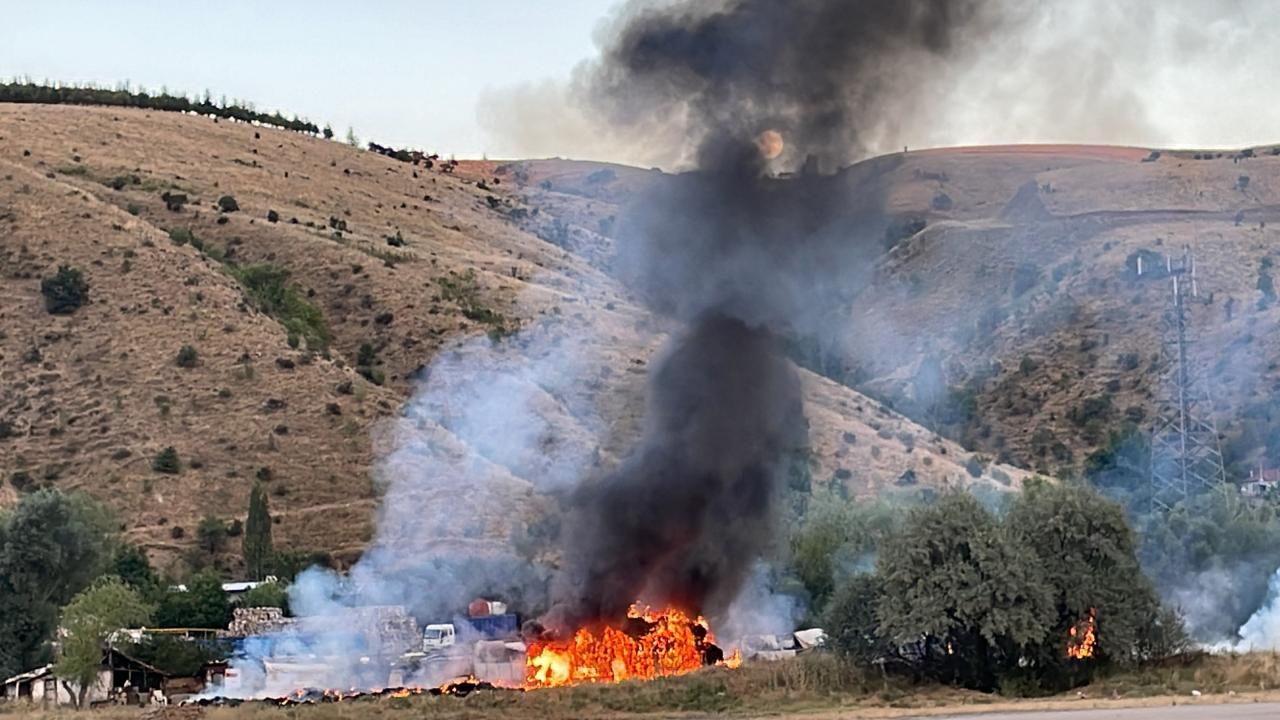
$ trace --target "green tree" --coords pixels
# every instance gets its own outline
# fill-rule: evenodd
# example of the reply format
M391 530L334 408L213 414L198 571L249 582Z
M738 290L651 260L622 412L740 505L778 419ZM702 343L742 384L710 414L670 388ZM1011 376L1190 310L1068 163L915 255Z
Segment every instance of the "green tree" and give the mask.
M352 147L359 148L360 146L360 141L355 132L353 127L349 127L346 136L346 143Z
M55 275L42 280L41 289L47 311L52 314L70 314L87 302L89 287L80 270L62 264Z
M197 527L196 533L197 543L200 549L211 555L215 555L222 550L225 545L227 536L227 528L225 523L215 515L207 514L202 519Z
M985 690L995 689L1002 671L1015 666L1025 649L1044 640L1050 599L1036 557L1029 549L1008 541L996 519L973 496L957 492L944 495L934 505L911 512L902 528L881 545L876 571L884 586L877 612L879 633L898 646L918 647L919 670L935 679Z
M78 707L83 708L87 692L97 680L103 657L104 645L109 635L123 628L136 627L150 623L153 609L143 601L138 592L118 578L107 576L100 579L76 596L63 610L61 624L66 633L62 640L60 657L54 670L68 692L72 694Z
M117 576L124 582L147 597L153 596L159 587L159 580L151 566L145 553L139 546L125 543L120 545L112 559L109 569L110 574Z
M1162 617L1156 593L1139 566L1136 542L1120 506L1087 487L1030 481L1012 503L1005 520L1011 542L1034 553L1051 600L1048 631L1043 641L1027 652L1023 661L1043 678L1072 683L1103 665L1131 663L1145 658L1144 643ZM1087 621L1096 614L1097 645L1092 657L1077 662L1068 659L1065 652L1070 630Z
M208 662L226 658L232 650L223 643L212 644L203 642L192 642L185 638L159 635L148 635L139 643L133 643L126 646L125 651L129 656L173 675L181 677L197 677Z
M852 502L833 492L816 494L809 510L791 537L790 572L806 589L812 619L817 621L836 587L858 566L893 529L905 514L895 498L883 498L874 502Z
M823 627L827 630L830 645L838 655L858 665L867 666L894 653L893 648L878 632L877 608L882 601L882 589L880 579L874 574L863 574L852 577L835 593L825 615Z
M273 562L272 521L270 515L266 493L261 483L256 482L250 494L248 512L244 528L242 543L242 553L248 575L252 580L260 580L269 573Z
M153 460L152 465L152 469L157 472L167 474L178 474L181 469L179 457L175 448L170 445L161 451Z
M241 606L248 608L259 607L272 607L279 608L288 613L289 607L289 599L287 586L281 582L265 582L250 590L243 595L240 601Z
M155 614L155 620L158 626L165 627L224 629L232 618L232 607L222 587L222 580L214 571L205 571L194 576L187 581L186 590L170 589L164 593Z
M60 607L66 604L104 570L116 547L116 523L107 511L83 495L68 495L56 490L46 489L22 496L17 505L7 512L0 512L0 675L8 676L48 661L47 641L51 639Z

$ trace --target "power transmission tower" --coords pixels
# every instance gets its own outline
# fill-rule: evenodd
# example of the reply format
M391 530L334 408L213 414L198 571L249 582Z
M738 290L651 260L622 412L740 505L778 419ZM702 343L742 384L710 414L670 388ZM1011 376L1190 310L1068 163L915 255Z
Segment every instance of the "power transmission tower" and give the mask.
M1151 484L1153 506L1166 510L1187 497L1226 487L1226 475L1217 430L1212 416L1208 383L1192 352L1196 340L1190 316L1191 305L1199 301L1195 261L1188 246L1180 260L1166 257L1166 270L1171 281L1171 289L1162 321L1162 358L1165 370L1158 410L1153 429L1151 449Z

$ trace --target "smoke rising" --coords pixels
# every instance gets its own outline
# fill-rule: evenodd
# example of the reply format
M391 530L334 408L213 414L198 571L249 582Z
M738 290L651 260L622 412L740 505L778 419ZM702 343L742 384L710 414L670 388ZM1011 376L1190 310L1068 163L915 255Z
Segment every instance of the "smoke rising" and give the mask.
M868 155L889 152L907 145L919 147L1040 142L1096 143L1180 147L1232 147L1270 141L1280 113L1269 99L1280 93L1280 82L1270 70L1280 21L1280 8L1265 0L1234 0L1224 3L1178 0L1162 3L1157 14L1146 7L1091 0L1029 3L990 0L981 11L990 33L977 40L961 37L946 54L945 63L925 56L907 75L901 67L887 73L895 79L890 96L879 97L878 104L925 111L893 113L892 121L859 124L859 142ZM681 114L645 113L653 122L602 123L591 98L596 66L587 61L566 82L490 90L481 99L477 117L489 136L489 154L526 157L559 155L679 168L693 164ZM608 43L619 27L654 4L632 1L600 30L600 44ZM540 116L557 118L552 124L531 122ZM822 57L830 49L814 46L814 57ZM724 3L707 3L707 14ZM741 72L756 72L760 66L746 66Z
M383 687L394 676L401 684L435 685L471 671L470 650L447 655L421 667L403 666L402 653L421 650L421 625L454 621L461 647L471 638L460 615L476 597L500 597L520 609L545 607L551 572L519 542L547 496L571 487L592 467L596 447L608 433L594 405L578 392L586 368L602 362L585 329L566 328L567 323L555 317L530 326L499 346L479 337L442 350L418 379L415 393L399 417L383 425L376 440L386 451L374 474L384 491L374 538L358 562L344 574L321 568L308 569L290 587L290 606L298 620L289 628L247 641L233 662L238 684L210 689L209 694L245 697L281 696L299 687Z
M1239 630L1239 642L1235 649L1242 651L1273 651L1280 650L1280 571L1276 571L1270 579L1266 601Z
M731 606L758 561L772 546L788 462L808 445L798 378L780 350L787 333L814 327L849 285L860 239L851 231L849 185L811 177L818 168L835 168L864 151L864 133L889 123L902 108L896 90L988 26L979 2L874 0L779 3L760 0L734 0L720 3L680 3L638 10L627 19L584 82L591 104L611 126L628 129L667 128L676 117L681 151L697 169L640 197L626 212L620 227L616 272L657 311L688 324L651 375L646 426L640 444L615 475L581 487L573 499L561 574L553 586L553 610L544 619L553 630L564 632L586 622L621 618L632 601L675 605L716 618ZM771 178L759 139L766 132L777 167L802 167L809 180L785 184Z

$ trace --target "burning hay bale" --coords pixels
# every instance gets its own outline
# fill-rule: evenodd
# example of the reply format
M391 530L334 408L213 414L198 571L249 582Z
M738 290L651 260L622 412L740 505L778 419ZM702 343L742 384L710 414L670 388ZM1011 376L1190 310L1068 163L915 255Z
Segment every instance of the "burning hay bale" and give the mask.
M723 664L734 668L741 662L738 653L728 659L716 644L705 618L692 618L677 609L654 611L632 605L622 627L582 628L567 639L533 643L529 646L526 685L531 688L550 687L587 682L619 682L632 679L650 679L687 673L705 666Z

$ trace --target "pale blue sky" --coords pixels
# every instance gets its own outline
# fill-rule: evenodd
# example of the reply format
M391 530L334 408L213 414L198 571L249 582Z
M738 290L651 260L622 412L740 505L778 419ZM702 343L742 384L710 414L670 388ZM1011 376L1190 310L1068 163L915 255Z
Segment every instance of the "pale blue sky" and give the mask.
M154 90L163 85L195 95L204 91L253 101L260 110L279 110L304 116L322 125L329 121L340 135L351 124L362 138L474 156L487 151L486 142L476 120L476 102L483 89L566 77L576 63L594 54L593 30L618 0L371 0L367 2L220 0L214 3L148 0L0 0L0 78L28 75L38 80L91 81L112 85L124 79Z

